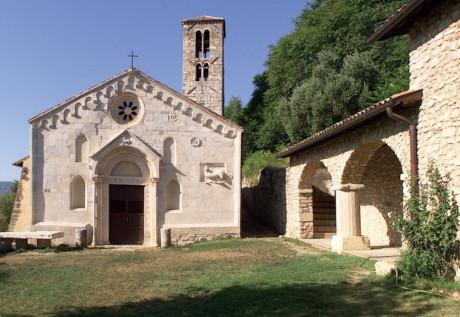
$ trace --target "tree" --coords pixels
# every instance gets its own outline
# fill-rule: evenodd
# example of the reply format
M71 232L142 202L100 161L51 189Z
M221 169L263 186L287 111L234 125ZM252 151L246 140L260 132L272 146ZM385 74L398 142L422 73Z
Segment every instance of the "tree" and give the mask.
M15 181L11 188L10 189L9 193L5 194L2 196L0 196L0 231L7 231L10 222L12 211L13 213L14 204L18 187L18 181Z
M224 116L229 119L236 123L241 125L243 121L242 120L244 115L243 112L242 103L239 97L232 97L229 102L224 111Z
M396 38L369 45L366 40L386 18L405 2L404 0L313 0L303 11L295 21L295 27L293 31L280 39L270 50L264 73L257 75L254 80L255 86L253 97L244 112L245 144L243 148L245 154L260 150L275 150L278 146L299 139L293 135L293 129L300 129L299 136L305 137L327 124L334 122L372 102L388 97L394 93L408 88L408 42L406 37ZM367 92L350 91L351 95L361 97L355 106L334 104L334 112L324 111L331 108L331 102L325 99L316 102L311 108L317 118L322 113L325 117L324 122L306 121L300 118L296 119L297 124L287 126L285 120L286 102L294 98L293 93L299 87L312 86L320 61L322 51L335 55L337 65L344 65L346 60L358 53L366 53L366 57L371 60L378 74L377 79L371 78L371 82L366 82L369 78L365 72L361 73L356 69L352 77L367 86ZM328 83L329 88L343 90L349 85L353 89L357 87L345 77L341 77L341 71L335 70L336 76L326 76L333 81ZM342 99L346 97L346 90L340 93ZM297 91L297 99L301 98L301 93ZM323 85L327 81L322 79Z
M374 89L378 81L379 72L372 60L369 53L355 53L348 56L342 61L336 53L324 51L317 55L319 63L312 71L312 76L294 91L290 99L282 99L279 104L279 112L291 141L296 142L343 119L360 110L366 105L369 99L369 91Z

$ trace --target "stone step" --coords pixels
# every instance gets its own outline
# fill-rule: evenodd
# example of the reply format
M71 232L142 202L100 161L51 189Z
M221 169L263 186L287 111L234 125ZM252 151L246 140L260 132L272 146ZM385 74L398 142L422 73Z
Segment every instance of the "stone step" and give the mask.
M335 234L335 232L332 232L328 233L314 233L313 236L314 239L328 239L332 238Z
M327 226L334 227L336 226L336 222L335 219L331 220L325 219L315 219L314 222L314 226Z
M336 216L334 212L334 214L322 213L317 213L319 214L314 213L313 216L314 221L319 220L336 220Z
M334 214L335 216L335 209L329 208L313 208L313 213L319 213Z
M322 233L329 232L336 232L336 226L322 226L314 225L314 227L313 231L316 232Z

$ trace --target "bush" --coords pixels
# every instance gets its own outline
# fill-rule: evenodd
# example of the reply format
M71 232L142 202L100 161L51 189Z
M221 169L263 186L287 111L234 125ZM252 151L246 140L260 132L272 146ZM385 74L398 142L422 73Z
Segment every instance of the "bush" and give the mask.
M0 231L7 231L10 221L11 216L13 209L16 196L16 194L18 186L18 182L16 181L11 187L9 192L0 197Z
M255 185L258 180L257 178L261 170L267 167L286 167L287 163L285 159L278 159L275 153L270 152L266 151L259 151L251 154L247 157L243 164L243 175L246 181L248 181L251 185Z
M439 170L431 163L427 173L427 184L413 183L412 188L412 195L405 207L404 214L396 218L396 227L401 233L408 248L402 254L398 266L401 274L410 277L434 279L438 278L451 281L455 276L454 263L460 259L460 245L457 239L457 228L459 224L459 209L454 196L448 191L450 178L441 176Z

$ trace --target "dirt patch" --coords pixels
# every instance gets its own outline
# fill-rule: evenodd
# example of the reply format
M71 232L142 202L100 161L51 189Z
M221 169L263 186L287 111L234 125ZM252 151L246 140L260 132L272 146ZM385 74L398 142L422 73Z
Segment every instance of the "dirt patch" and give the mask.
M301 242L297 243L285 240L283 242L286 247L290 250L294 252L295 252L296 256L311 255L320 255L324 253L325 253L325 251L318 249L312 247Z

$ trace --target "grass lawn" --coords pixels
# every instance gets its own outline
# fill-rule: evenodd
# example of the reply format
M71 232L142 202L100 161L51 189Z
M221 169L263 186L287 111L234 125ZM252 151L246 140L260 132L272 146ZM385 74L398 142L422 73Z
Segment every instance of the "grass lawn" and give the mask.
M448 298L399 288L376 277L372 272L373 263L356 257L342 256L318 251L300 243L276 238L270 239L225 240L197 244L186 248L131 250L88 250L77 252L47 253L29 252L7 255L0 258L0 316L236 316L445 316L460 316L460 301Z

